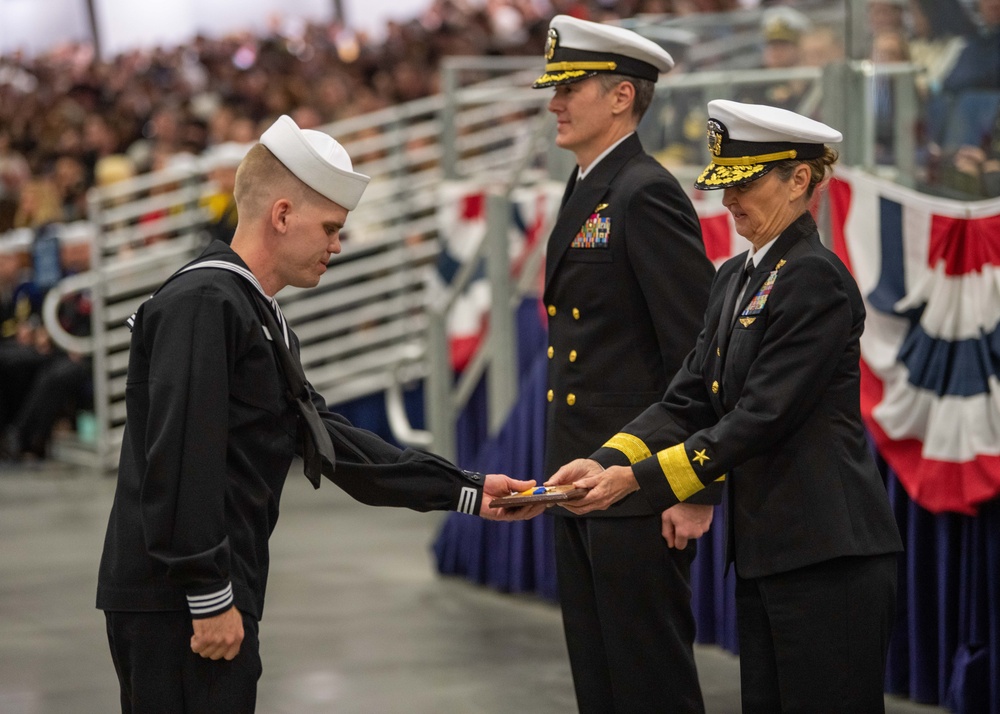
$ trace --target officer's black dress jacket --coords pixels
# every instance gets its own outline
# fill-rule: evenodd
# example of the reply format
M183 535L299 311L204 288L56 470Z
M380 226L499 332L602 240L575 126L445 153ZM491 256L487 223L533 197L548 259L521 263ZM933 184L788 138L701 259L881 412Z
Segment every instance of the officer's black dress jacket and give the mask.
M702 333L661 401L648 409L613 438L613 444L592 455L603 465L632 463L641 491L657 508L669 507L726 473L729 555L741 577L752 578L783 572L841 556L883 554L901 550L901 542L882 482L867 445L859 405L859 342L866 312L856 283L843 263L821 244L813 218L806 212L777 238L753 273L736 321L732 318L747 253L727 261L716 275ZM644 446L650 456L635 458Z
M576 170L570 178L560 213L548 241L544 301L548 312L549 348L548 381L550 388L547 416L545 473L549 474L573 459L585 457L649 405L660 400L670 380L695 341L707 302L714 268L706 256L695 209L674 177L643 150L638 137L633 134L616 147L576 186ZM595 517L645 515L655 512L643 495L632 495L607 510L590 514ZM722 489L705 497L705 502L718 502ZM558 508L559 515L572 515Z
M126 390L127 417L115 496L100 566L97 606L105 610L141 611L188 610L187 597L220 592L231 582L235 605L245 614L261 617L269 563L268 538L276 523L281 492L294 455L300 451L296 410L292 406L272 345L265 336L253 288L239 275L220 269L199 269L175 276L137 311L133 327ZM362 503L386 506L403 506L422 511L456 509L463 487L475 489L475 502L467 509L477 513L482 499L482 475L465 472L438 457L412 450L400 450L328 410L324 400L309 386L311 398L328 428L355 445L355 452L338 448L336 467L330 479ZM222 260L247 267L226 244L215 240L198 260ZM290 331L293 355L298 356L298 341Z

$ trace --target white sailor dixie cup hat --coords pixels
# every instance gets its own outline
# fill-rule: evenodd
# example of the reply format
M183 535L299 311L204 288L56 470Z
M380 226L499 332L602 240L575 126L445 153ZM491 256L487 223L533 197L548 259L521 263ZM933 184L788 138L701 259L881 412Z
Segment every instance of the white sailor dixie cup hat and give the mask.
M545 73L532 84L535 89L580 81L599 73L612 73L656 81L660 73L668 71L675 65L671 55L656 43L624 28L580 20L566 15L557 15L550 22L545 53L546 62Z
M355 209L370 179L367 175L354 172L351 160L343 146L330 136L320 131L300 129L288 115L282 115L261 135L260 142L297 178L326 198L350 211Z
M750 182L765 175L779 162L786 159L807 160L824 157L826 144L842 142L842 133L822 123L790 111L770 106L748 104L727 100L712 100L708 104L707 138L712 160L694 184L697 189L707 190L725 188Z

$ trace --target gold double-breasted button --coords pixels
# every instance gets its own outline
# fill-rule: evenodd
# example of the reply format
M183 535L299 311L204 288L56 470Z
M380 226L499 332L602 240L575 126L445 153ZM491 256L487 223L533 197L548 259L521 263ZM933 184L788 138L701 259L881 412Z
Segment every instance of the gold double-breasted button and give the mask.
M716 352L718 357L721 357L721 352L720 348L717 347L717 348Z
M577 353L575 350L571 350L568 357L570 362L575 362L577 358Z
M556 314L556 306L551 304L550 304L547 309L548 315L551 316L555 316Z
M569 406L573 406L576 402L576 398L575 394L571 393L569 393L566 398L566 401Z
M716 394L719 392L719 385L718 381L713 381L712 386L712 392Z
M552 402L554 398L554 391L550 389L547 393L547 401Z
M553 346L549 346L547 352L548 358L551 359L554 357L554 348Z
M572 310L572 315L575 320L579 320L580 318L580 313L579 309L574 307Z

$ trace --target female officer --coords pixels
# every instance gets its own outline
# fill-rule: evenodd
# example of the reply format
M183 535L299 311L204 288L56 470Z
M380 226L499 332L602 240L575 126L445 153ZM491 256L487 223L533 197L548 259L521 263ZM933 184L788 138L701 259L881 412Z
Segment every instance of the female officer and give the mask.
M882 712L886 648L895 613L896 559L902 545L880 477L868 448L859 409L859 340L866 318L861 295L846 266L822 244L807 204L838 155L826 145L843 139L840 133L823 124L782 109L720 100L709 102L708 140L713 159L695 184L701 190L721 189L737 230L753 244L751 250L726 262L717 273L700 337L663 397L587 459L574 461L558 470L549 483L575 482L591 491L569 508L580 514L605 507L638 489L658 511L683 501L717 479L727 479L727 563L735 563L743 712Z

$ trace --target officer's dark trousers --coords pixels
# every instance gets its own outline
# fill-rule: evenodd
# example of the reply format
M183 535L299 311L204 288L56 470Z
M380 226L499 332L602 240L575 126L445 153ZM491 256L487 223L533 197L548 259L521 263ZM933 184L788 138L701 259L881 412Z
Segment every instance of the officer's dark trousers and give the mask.
M736 597L740 651L743 714L871 714L884 712L884 675L889 638L895 616L897 556L889 555L839 558L784 573L753 579L737 578Z
M189 613L179 612L106 612L108 638L121 689L121 705L123 714L253 714L255 707L257 683L261 673L258 638L258 623L254 618L243 615L244 638L238 655L231 661L205 659L191 651L190 642L193 632Z
M660 514L649 516L594 518L555 517L558 586L567 644L579 711L583 714L690 714L704 711L693 653L695 625L690 606L690 566L695 554L694 541L683 551L669 548L662 536Z

